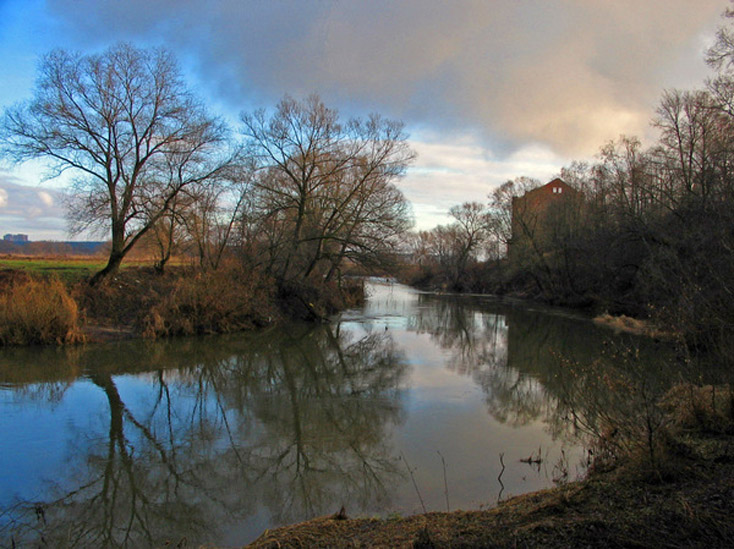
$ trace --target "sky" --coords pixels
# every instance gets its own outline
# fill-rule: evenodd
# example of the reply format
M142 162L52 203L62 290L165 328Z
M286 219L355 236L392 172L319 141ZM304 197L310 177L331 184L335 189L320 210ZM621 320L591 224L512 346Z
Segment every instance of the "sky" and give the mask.
M403 121L418 158L398 185L413 206L417 229L426 229L447 221L448 208L466 201L486 202L489 193L506 181L523 175L548 181L573 160L592 160L602 144L623 134L636 136L649 144L655 137L649 125L663 89L700 87L711 73L702 60L729 3L721 0L217 0L0 0L0 110L32 97L39 57L55 48L95 53L124 40L140 47L164 46L176 55L190 87L217 113L236 126L240 112L273 107L286 93L299 98L315 93L346 117L376 113ZM45 180L43 161L16 166L0 162L0 233L26 233L33 239L67 240L62 193L69 179Z

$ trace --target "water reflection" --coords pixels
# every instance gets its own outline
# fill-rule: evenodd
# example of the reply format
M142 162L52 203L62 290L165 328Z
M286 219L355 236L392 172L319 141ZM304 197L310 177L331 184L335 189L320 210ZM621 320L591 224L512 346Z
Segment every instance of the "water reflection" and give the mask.
M276 332L246 341L215 339L212 346L203 341L90 348L89 352L45 354L42 382L26 383L13 365L18 363L18 352L2 365L3 383L13 380L15 400L50 399L60 404L72 385L50 373L84 371L87 379L106 399L106 411L98 408L100 428L95 432L77 429L69 433L68 468L44 486L44 497L3 502L2 537L18 543L35 539L52 546L133 546L212 539L212 525L267 513L278 523L338 510L340 504L362 502L389 504L385 487L399 472L384 443L384 430L401 421L398 386L407 369L389 334L370 334L356 341L337 327L292 327L289 333ZM27 371L29 381L38 378L38 368ZM144 372L144 376L130 377L130 372Z
M591 386L590 382L613 374L630 383L646 383L649 389L659 396L674 382L691 376L690 368L676 364L671 347L663 342L614 332L594 325L581 315L550 309L529 309L526 304L501 299L421 294L416 308L407 325L409 330L428 334L441 348L450 351L445 366L458 374L470 376L484 394L488 412L497 421L517 427L542 419L556 438L568 432L569 417L588 406L589 396L578 389L583 386L597 396L607 395L609 387L602 384Z

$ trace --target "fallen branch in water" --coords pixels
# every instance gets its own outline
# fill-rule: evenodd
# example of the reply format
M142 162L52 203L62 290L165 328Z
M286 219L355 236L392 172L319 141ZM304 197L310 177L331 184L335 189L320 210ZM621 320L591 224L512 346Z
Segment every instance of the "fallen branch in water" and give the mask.
M413 471L409 465L403 453L401 451L401 457L405 464L411 478L414 487L419 499L422 508L424 513L428 512L427 511L423 499L420 492L413 474Z
M502 468L497 478L498 481L501 487L500 491L497 498L497 502L499 503L501 499L501 497L504 491L505 487L501 479L502 476L505 470L505 465L503 460L504 454L505 453L500 453L499 456L500 463L502 467Z
M443 467L444 485L445 491L444 491L446 502L446 506L447 512L450 512L449 498L448 485L447 480L446 463L440 451L436 451L441 458Z

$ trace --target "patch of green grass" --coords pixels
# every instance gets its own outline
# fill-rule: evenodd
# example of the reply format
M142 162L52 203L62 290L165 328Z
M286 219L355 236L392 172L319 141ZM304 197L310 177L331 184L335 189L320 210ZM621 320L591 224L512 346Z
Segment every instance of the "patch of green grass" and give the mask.
M0 259L0 269L20 270L35 274L48 275L54 274L65 282L74 282L82 279L98 271L103 268L105 264L105 260L101 258L78 259L66 258L10 258L8 259Z

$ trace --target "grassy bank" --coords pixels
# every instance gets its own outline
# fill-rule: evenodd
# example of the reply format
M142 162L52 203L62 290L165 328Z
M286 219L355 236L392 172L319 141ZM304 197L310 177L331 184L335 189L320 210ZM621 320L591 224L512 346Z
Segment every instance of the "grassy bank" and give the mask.
M18 255L0 257L0 270L9 271L20 271L42 275L57 274L61 278L67 281L76 281L88 276L101 269L105 263L103 259L86 256L80 257L70 257L64 256L52 257L19 256Z
M666 410L665 460L652 469L645 457L634 453L621 454L611 467L608 463L594 469L587 480L509 499L492 510L427 514L395 519L324 517L266 532L250 546L257 548L292 547L559 547L730 547L734 534L734 426L730 388L679 386L669 392L659 405Z

